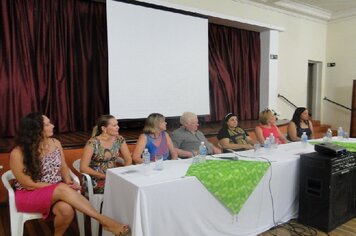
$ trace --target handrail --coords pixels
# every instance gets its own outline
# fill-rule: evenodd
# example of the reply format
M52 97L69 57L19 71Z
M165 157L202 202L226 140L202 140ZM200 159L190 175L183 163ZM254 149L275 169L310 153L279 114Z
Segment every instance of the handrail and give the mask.
M329 102L344 108L345 109L350 110L348 111L352 111L352 109L343 105L331 100L326 97L325 96L323 100L325 100Z
M288 99L284 96L280 94L277 94L279 95L277 96L282 98L291 105L295 108L296 108L298 107L294 104Z

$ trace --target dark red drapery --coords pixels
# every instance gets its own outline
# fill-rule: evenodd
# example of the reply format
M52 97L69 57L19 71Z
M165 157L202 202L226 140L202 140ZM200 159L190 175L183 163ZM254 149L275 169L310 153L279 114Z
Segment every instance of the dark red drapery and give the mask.
M90 130L97 117L101 114L108 112L107 52L106 13L105 5L89 1L69 0L3 0L0 4L0 108L0 136L14 136L20 117L32 111L41 111L49 117L56 126L57 131L62 132L85 130Z
M259 90L260 68L260 36L258 32L249 31L213 24L209 24L209 63L210 85L210 104L211 110L210 119L213 121L221 121L228 112L233 112L239 115L240 120L245 120L258 119L259 113Z
M108 113L108 74L106 10L104 4L83 0L2 0L0 6L0 136L14 136L20 117L32 111L41 111L49 117L55 125L58 132L66 132L91 130L92 126L99 115ZM209 24L210 94L211 114L210 119L214 121L221 120L227 112L231 111L239 114L240 120L258 119L259 100L260 42L259 33L217 25Z

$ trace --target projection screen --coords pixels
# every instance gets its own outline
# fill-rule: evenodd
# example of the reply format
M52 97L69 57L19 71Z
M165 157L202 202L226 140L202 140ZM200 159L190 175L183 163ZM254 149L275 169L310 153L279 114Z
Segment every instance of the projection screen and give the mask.
M155 8L117 1L107 0L107 10L109 77L109 91L110 113L120 119L146 118L152 112L162 113L166 117L180 116L185 111L191 111L199 115L210 114L209 105L208 31L208 20L204 18Z

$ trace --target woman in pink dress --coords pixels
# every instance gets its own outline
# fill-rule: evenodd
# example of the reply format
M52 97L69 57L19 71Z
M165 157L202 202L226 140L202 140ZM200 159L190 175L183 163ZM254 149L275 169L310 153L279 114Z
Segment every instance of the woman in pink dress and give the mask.
M15 200L18 211L23 212L38 212L43 214L43 218L47 219L51 212L54 216L54 235L63 235L68 227L71 223L76 209L97 220L102 224L103 228L111 232L116 235L126 235L129 231L129 226L121 224L110 218L100 214L92 207L87 199L76 191L80 189L80 186L72 181L63 153L62 147L59 141L51 137L53 133L54 126L47 117L39 113L30 113L26 117L22 118L16 138L16 146L12 151L10 155L10 166L12 171L16 178L15 187Z
M274 112L273 112L269 109L265 109L260 113L260 117L259 119L260 123L255 129L256 137L258 142L262 145L265 143L265 139L269 137L272 133L274 137L278 145L279 144L283 144L288 143L288 141L286 137L280 130L276 125L276 118Z

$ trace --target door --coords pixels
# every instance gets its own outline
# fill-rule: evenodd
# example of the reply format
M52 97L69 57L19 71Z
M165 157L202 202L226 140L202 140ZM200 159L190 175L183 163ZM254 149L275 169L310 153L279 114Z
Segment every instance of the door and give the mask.
M321 106L321 75L322 63L320 62L308 60L308 68L307 89L307 107L312 117L312 119L316 120L320 120Z

